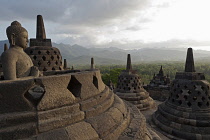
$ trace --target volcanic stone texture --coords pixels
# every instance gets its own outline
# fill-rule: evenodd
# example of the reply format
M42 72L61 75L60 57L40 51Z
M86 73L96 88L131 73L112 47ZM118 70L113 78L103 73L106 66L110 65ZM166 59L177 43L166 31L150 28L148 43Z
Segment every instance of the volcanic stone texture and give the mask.
M105 86L101 79L100 71L96 70L88 71L47 76L36 78L30 78L26 80L4 81L0 82L0 125L0 139L14 139L47 140L45 139L54 140L96 140L100 139L109 140L114 140L119 138L119 137L128 126L135 129L135 127L130 126L131 117L130 113L132 109L125 104L119 97L113 94L108 87ZM140 132L136 130L135 135L144 139L146 132L142 131ZM144 123L137 116L136 120L139 124ZM146 126L144 124L142 130L146 130Z
M131 73L127 72L122 72L118 79L118 82L117 87L115 90L116 95L117 95L121 98L132 103L137 106L140 110L145 110L151 108L155 106L155 104L153 100L149 95L149 94L142 86L140 77L136 74Z
M153 118L155 124L170 135L175 139L181 139L179 138L194 140L210 140L210 133L209 135L210 129L210 96L209 83L205 79L204 74L195 72L192 48L188 48L185 68L185 72L181 72L177 73L174 81L172 82L170 94L169 98L162 104L158 105L158 110L154 113Z

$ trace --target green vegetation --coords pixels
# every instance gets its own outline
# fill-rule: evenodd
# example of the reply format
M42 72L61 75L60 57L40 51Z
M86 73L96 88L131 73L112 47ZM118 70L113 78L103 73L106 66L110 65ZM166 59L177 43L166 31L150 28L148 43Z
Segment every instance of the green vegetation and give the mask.
M175 77L176 72L183 72L184 70L185 64L180 62L165 62L163 63L150 63L134 64L132 65L133 69L137 71L137 74L139 74L142 80L145 84L148 84L152 78L155 72L156 75L159 72L161 64L163 67L164 75L167 75L167 73L172 81ZM102 66L96 65L96 68L100 69L102 76L102 78L105 84L108 84L110 78L115 85L117 84L118 76L122 70L125 70L126 65L105 65L107 66L101 65ZM204 63L198 62L200 63L195 63L195 66L196 72L203 72L205 75L207 81L210 81L210 63ZM90 67L90 66L85 65L87 66L81 66L75 68L77 69L86 69Z

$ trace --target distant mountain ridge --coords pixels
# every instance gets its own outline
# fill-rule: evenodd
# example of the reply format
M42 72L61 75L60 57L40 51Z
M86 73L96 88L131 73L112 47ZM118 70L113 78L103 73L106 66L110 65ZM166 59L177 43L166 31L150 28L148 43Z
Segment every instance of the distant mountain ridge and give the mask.
M105 48L86 48L82 46L76 44L74 45L62 44L53 43L53 46L58 48L61 52L63 59L67 59L68 64L71 65L86 64L90 64L90 58L93 57L95 58L95 64L103 65L114 64L126 64L126 62L127 54L130 53L132 58L132 62L135 63L149 62L162 61L185 61L187 49L182 49L184 48L179 49L165 48L145 48L133 50L125 50L118 48L113 47ZM194 55L195 61L206 61L210 60L210 52L208 51L194 50ZM4 41L0 41L0 53L4 52L3 51L4 43L5 43L9 44L7 40L2 40Z

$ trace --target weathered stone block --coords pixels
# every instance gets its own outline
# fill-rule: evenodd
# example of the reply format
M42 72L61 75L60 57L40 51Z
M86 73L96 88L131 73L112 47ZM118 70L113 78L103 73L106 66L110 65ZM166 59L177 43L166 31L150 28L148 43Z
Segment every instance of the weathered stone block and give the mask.
M36 137L36 140L69 140L69 137L65 129L66 128L59 128L61 129L57 129L47 132L41 134Z
M6 81L1 81L0 84L0 114L7 113L15 112L30 111L35 110L34 106L24 97L24 95L27 91L29 89L34 85L34 79L30 79L28 80L24 80Z
M94 129L89 123L85 122L80 122L75 124L74 124L67 127L66 128L67 134L68 132L69 138L71 140L98 140L99 138L98 134L97 133Z
M67 75L51 76L36 78L35 80L37 84L40 84L44 86L46 91L42 99L39 103L37 107L38 110L46 110L56 108L63 106L72 104L75 102L75 98L71 92L67 89L67 87L71 78L71 75L69 75L65 74Z
M89 98L98 94L99 92L99 91L95 86L93 83L93 73L91 72L87 72L89 73L85 73L81 75L82 74L72 74L72 76L74 76L77 81L81 84L80 92L81 92L79 97L84 100L85 99Z

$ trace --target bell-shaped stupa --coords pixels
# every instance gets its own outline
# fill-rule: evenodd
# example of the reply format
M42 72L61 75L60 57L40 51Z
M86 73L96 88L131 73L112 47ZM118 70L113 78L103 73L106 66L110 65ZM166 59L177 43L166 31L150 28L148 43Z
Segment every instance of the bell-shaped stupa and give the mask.
M209 140L210 138L210 96L209 83L205 79L204 73L199 73L195 72L193 55L192 48L188 48L186 61L185 68L185 72L177 72L175 79L172 83L169 97L166 101L158 106L158 110L153 114L153 120L156 125L171 136L173 139L202 140Z
M117 95L121 98L132 103L137 106L140 110L145 110L155 106L155 104L153 100L149 95L149 94L143 87L140 76L133 70L132 69L131 59L130 54L129 55L128 53L126 70L123 70L120 75L119 74L117 88L114 90Z
M36 39L30 39L30 47L26 48L25 51L28 54L32 60L34 64L34 65L38 67L40 71L46 71L59 70L63 70L62 61L62 57L58 48L52 47L51 39L46 39L46 35L45 30L43 19L41 15L38 15L37 18L37 26L36 35Z

